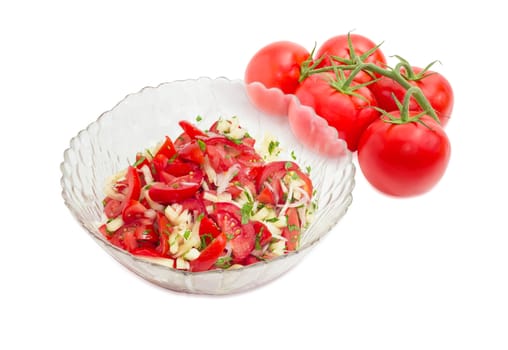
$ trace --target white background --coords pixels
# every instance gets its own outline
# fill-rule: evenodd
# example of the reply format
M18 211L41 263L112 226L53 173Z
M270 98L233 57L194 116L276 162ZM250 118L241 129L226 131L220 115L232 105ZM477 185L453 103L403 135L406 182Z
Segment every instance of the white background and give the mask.
M508 349L508 309L507 148L506 68L508 24L498 1L451 3L440 1L399 2L379 1L247 1L149 1L82 1L4 1L0 6L0 117L2 222L0 232L0 349L133 349L137 348L228 349L322 348L361 349ZM446 175L432 192L416 198L401 200L378 194L357 172L353 204L344 219L300 265L275 282L251 292L225 297L183 295L160 289L131 274L101 250L70 215L61 198L59 165L71 137L128 94L161 82L203 76L241 78L250 56L267 43L285 38L308 47L351 30L383 43L385 55L400 54L418 67L438 58L443 63L435 68L449 79L455 91L455 110L447 129L454 151Z

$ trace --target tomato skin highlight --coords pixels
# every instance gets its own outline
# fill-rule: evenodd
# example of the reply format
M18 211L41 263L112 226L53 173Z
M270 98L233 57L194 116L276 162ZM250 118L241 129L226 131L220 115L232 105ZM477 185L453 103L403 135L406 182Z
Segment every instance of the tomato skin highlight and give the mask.
M336 76L332 73L324 73L309 76L302 84L296 93L302 104L313 107L316 113L327 121L329 125L335 128L338 132L340 138L346 141L349 149L353 152L357 150L359 138L367 126L379 117L379 112L370 107L376 106L376 101L372 93L368 88L364 87L355 90L355 93L361 95L362 97L353 96L340 92L330 85L330 80Z
M310 53L302 45L287 41L279 41L269 44L262 48L252 57L247 66L244 79L247 84L254 82L261 82L266 88L279 88L286 94L293 94L299 85L300 69L302 63L310 57Z
M378 190L391 196L406 197L419 195L428 191L438 183L447 168L451 152L450 142L446 134L440 125L428 116L423 116L421 120L428 126L425 126L418 122L412 122L405 124L396 124L388 123L380 119L372 123L363 134L358 147L358 161L365 178ZM395 117L401 115L397 112L390 112ZM415 115L419 112L410 112L410 117Z
M348 34L340 35L330 38L321 45L315 55L316 59L323 57L324 58L317 67L323 67L333 65L329 56L336 56L348 59L351 59L348 41ZM350 34L353 47L357 56L360 56L376 46L375 43L366 37L358 34ZM386 59L379 47L374 53L365 59L364 63L373 63L382 67L386 67ZM354 80L360 83L365 83L374 79L367 73L362 71L355 76ZM347 77L351 71L345 71ZM341 64L334 60L334 64Z
M453 91L451 85L445 77L439 73L431 71L427 71L420 80L407 80L410 84L421 89L424 95L434 109L440 120L442 127L445 127L449 120L453 109L454 99ZM399 110L392 95L402 102L406 93L406 89L392 79L383 76L376 82L368 86L377 100L378 107L387 111ZM416 111L422 110L413 96L410 100L409 110ZM419 74L423 69L416 67L412 67L413 73ZM405 74L405 70L402 67L401 74Z

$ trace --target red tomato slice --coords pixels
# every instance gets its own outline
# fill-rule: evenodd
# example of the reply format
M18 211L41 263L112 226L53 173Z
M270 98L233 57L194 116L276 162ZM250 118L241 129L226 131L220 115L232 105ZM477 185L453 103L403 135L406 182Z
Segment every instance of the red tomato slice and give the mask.
M114 199L108 198L106 200L106 204L104 208L104 211L107 218L114 218L118 216L122 213L122 202Z
M255 199L261 203L262 203L270 205L275 205L276 203L275 197L273 192L267 187L265 187L258 195Z
M231 245L233 257L235 262L239 262L247 257L253 250L255 246L256 234L254 227L251 223L242 225L241 232L234 237L231 241Z
M203 144L205 148L207 146L203 143L200 144L201 140L197 141L193 141L183 146L180 151L179 154L181 158L192 162L198 164L203 164L204 160L204 150L203 148L202 150Z
M187 175L192 172L199 170L199 165L189 162L185 162L178 158L173 160L174 161L169 160L165 168L165 172L176 177Z
M176 178L171 183L167 184L157 182L152 184L148 191L150 198L155 201L164 204L168 204L182 201L193 196L197 192L201 185L203 178L202 172L195 172L195 173Z
M138 247L145 247L154 248L158 245L159 241L159 235L155 231L152 225L147 226L143 225L139 225L141 226L137 226L134 234L138 243Z
M167 158L169 159L175 155L176 154L176 150L174 145L171 139L167 136L166 135L164 143L161 146L157 152L155 156L156 157L159 155L163 155Z
M282 170L286 171L295 170L300 170L299 166L295 163L291 161L275 161L265 165L262 169L257 179L256 183L258 191L261 191L264 182L268 180L271 176L278 172Z
M206 133L205 133L197 127L188 121L183 120L178 123L183 130L191 139L195 139L198 135L199 136L207 137Z
M127 186L127 190L126 197L122 204L122 212L132 199L138 201L141 193L141 183L139 175L137 170L134 166L129 166L127 170L126 178Z
M155 249L146 247L139 247L134 249L131 252L133 255L149 257L165 257Z
M210 215L214 218L219 227L223 233L227 236L228 240L232 239L240 234L242 230L241 219L237 219L234 214L226 211L216 211Z
M265 245L271 241L272 237L272 235L268 228L262 222L254 221L252 224L254 228L256 235L256 241L258 242L261 247Z
M181 149L181 148L192 140L190 136L186 133L184 132L177 137L174 142L174 145L177 150Z
M300 235L301 230L300 225L300 221L297 210L296 208L288 208L287 212L288 222L288 226L284 228L282 232L282 236L287 239L286 245L287 251L292 251L297 249L299 245Z
M136 157L135 166L137 169L141 169L144 165L150 166L149 160L141 153L137 153Z
M209 234L214 238L216 237L222 232L214 221L209 217L205 215L201 220L200 224L199 231L200 236L207 234Z
M223 212L228 213L236 220L240 222L241 222L241 212L240 208L235 205L231 203L225 202L216 202L218 203L214 203L214 209L215 213ZM219 220L220 219L216 219L217 222L220 226Z
M169 221L165 215L161 213L157 213L157 225L156 227L158 231L159 235L159 244L156 248L156 250L161 256L165 256L168 252L170 247L169 248L169 243L168 239L171 232Z
M136 229L132 228L133 229L126 230L124 231L123 236L123 242L127 251L132 252L137 248L138 248L138 241L137 241L135 233Z
M194 272L205 271L210 269L214 265L217 260L223 253L226 246L227 240L225 233L221 233L203 250L201 251L200 256L196 259L190 262L190 270Z
M135 200L130 200L126 205L122 211L122 218L124 222L124 223L128 224L133 222L137 220L145 218L145 213L147 209L146 207L142 205L139 201Z

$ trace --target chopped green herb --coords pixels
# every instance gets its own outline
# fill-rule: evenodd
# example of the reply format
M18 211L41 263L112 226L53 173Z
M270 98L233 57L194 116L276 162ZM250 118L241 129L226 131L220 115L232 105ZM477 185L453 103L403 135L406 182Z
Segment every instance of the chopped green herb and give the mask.
M228 241L233 239L234 238L234 234L230 233L226 233L226 237Z
M246 132L244 136L246 138L252 138L250 134L247 132Z
M198 122L202 121L203 118L199 115L196 117L196 121Z
M133 167L137 167L138 166L146 160L146 157L143 156L141 157L137 160L136 161L133 165Z
M209 233L205 233L200 236L200 251L206 248L211 241L213 240L213 236Z
M102 201L102 205L105 207L107 203L105 199Z
M172 157L168 159L168 164L173 163L174 161L178 156L178 155L176 152Z
M293 163L288 161L286 162L285 163L285 169L288 170L292 167Z
M290 231L300 231L300 227L297 225L288 225L289 232Z
M109 218L106 223L109 223L115 219L116 218Z
M253 200L248 190L244 190L244 193L246 197L249 202L253 202Z
M179 183L174 183L174 185L173 183L171 187L175 189L178 189L179 187Z
M311 172L311 166L306 166L307 175L308 174L312 173Z
M204 213L201 213L197 216L196 221L199 222L203 219L204 215Z
M312 196L315 196L317 192L317 191L315 188L312 193Z
M255 250L261 250L262 248L261 243L260 245L261 236L262 238L262 233L264 228L262 226L261 229L257 235L256 234L255 243Z
M280 143L277 141L270 141L268 148L268 151L271 156L273 153L279 145Z
M273 223L278 221L278 218L276 217L272 217L274 218L265 219L264 221L268 222Z
M242 216L241 222L242 224L246 224L248 223L250 219L251 213L253 207L253 203L252 202L248 202L244 204L241 209L241 218Z
M293 160L296 160L296 156L294 152L294 150L291 151L291 156Z
M185 240L188 240L191 234L191 231L190 230L186 230L183 236Z
M204 152L206 149L206 143L205 145L204 141L198 139L197 141L198 145L202 152Z
M151 151L149 150L151 149L147 149L145 150L148 155L152 158L154 157Z
M229 256L226 256L218 258L215 264L216 267L225 269L230 267L231 265L232 258Z

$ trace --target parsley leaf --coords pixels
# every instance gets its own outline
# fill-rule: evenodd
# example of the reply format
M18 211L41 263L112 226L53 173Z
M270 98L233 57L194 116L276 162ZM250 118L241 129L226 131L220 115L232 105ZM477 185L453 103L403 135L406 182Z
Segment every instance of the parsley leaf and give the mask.
M251 214L251 212L253 208L253 204L252 202L248 202L244 204L241 209L241 222L242 224L246 224L249 222Z

